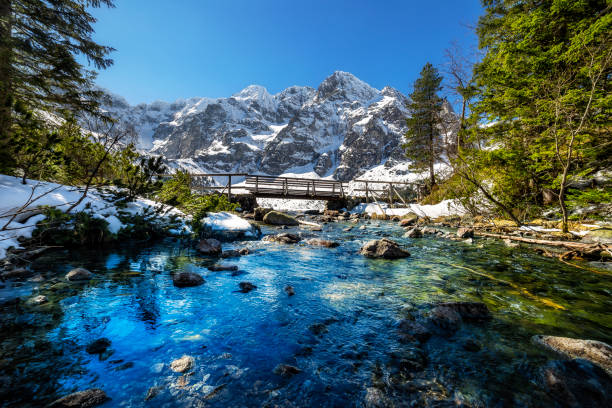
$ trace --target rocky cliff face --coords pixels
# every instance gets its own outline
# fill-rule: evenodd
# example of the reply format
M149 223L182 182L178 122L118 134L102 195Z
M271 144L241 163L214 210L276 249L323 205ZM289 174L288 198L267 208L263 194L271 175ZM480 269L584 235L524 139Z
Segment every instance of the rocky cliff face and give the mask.
M134 125L140 137L140 148L149 153L163 155L176 166L203 172L244 172L275 175L289 173L330 176L340 180L349 180L378 165L392 166L405 161L401 147L405 126L407 97L389 86L379 91L347 72L336 72L321 83L317 89L294 86L274 95L269 94L264 87L253 85L228 98L195 98L168 103L162 102L130 106L119 97L114 97L107 108L123 121Z

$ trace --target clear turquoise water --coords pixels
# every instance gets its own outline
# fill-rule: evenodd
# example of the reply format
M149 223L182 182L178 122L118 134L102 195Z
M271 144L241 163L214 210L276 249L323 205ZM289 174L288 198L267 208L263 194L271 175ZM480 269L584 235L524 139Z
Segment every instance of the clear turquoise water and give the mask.
M216 261L198 255L186 242L168 240L151 246L49 253L31 266L46 278L43 283L24 283L18 288L9 283L0 290L0 298L5 300L17 293L23 297L44 293L51 301L41 307L3 306L0 339L0 389L3 406L39 406L71 392L94 387L102 388L112 399L103 406L344 406L362 406L367 387L389 381L399 356L416 353L423 356L425 366L401 377L413 390L403 393L389 387L388 396L397 406L426 406L437 400L459 399L475 406L547 406L553 403L534 380L538 368L553 356L533 346L528 339L536 333L612 341L612 277L571 267L522 248L509 249L499 242L477 239L473 245L431 237L412 241L401 237L403 230L393 223L382 222L379 227L343 232L347 224L329 224L316 235L340 241L340 247L334 249L253 241L224 244L224 249L248 247L254 251L251 255L221 261L238 265L243 274L208 271L206 267ZM396 325L404 317L426 315L436 301L485 301L494 316L488 323L464 323L456 334L436 335L422 346L400 343ZM386 235L409 247L412 257L395 261L373 260L359 256L358 249L366 240ZM85 267L96 274L95 280L54 291L50 289L73 267ZM172 285L171 273L185 269L202 274L207 282L200 287L178 289ZM182 380L169 367L171 361L186 354L195 357L193 373ZM103 336L111 340L110 353L101 356L86 354L85 345ZM292 364L303 371L290 379L272 373L279 363ZM499 281L455 266L465 266L526 289L533 297ZM237 292L239 281L253 282L258 288L248 294ZM462 346L468 338L482 345L480 352L466 351ZM328 332L315 335L308 327L323 322ZM159 386L160 393L149 401L143 400L149 388ZM293 286L297 295L290 297L283 290L286 285ZM541 300L549 300L565 309L553 308ZM287 232L268 229L263 232Z

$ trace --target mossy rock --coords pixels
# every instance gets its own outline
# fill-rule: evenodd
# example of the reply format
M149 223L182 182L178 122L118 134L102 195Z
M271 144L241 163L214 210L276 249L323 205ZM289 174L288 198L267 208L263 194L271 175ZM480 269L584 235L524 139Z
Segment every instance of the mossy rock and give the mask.
M583 238L584 242L589 242L605 244L612 244L612 228L598 228L600 229L595 229L588 232Z

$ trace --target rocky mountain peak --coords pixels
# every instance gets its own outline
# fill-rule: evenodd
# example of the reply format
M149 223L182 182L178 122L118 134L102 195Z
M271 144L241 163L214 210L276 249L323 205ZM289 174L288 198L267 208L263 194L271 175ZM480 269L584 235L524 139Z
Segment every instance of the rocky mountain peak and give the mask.
M341 180L349 180L368 172L384 178L388 168L407 168L402 146L403 135L406 131L407 97L389 86L379 91L348 72L337 71L324 80L317 89L303 86L292 86L272 96L263 86L251 85L228 98L195 98L180 100L173 103L158 102L131 106L120 97L106 107L114 116L134 127L140 136L139 148L146 153L163 155L170 165L202 173L239 172L279 175L284 173L303 174L307 177L331 177ZM445 112L451 113L445 105Z
M380 92L363 81L359 79L349 72L337 71L328 77L318 86L316 99L320 101L328 99L332 100L337 99L342 99L350 101L357 101L364 102L369 101L378 96Z

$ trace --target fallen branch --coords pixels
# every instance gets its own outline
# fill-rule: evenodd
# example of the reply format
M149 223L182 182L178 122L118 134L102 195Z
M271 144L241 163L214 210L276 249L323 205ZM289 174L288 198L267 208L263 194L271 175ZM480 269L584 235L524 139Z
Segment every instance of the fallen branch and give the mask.
M483 232L476 232L476 235L501 239L506 239L534 244L562 247L570 249L585 250L600 249L605 250L609 250L612 246L605 244L591 244L568 241L557 241L537 239L521 237L509 235L496 234Z

